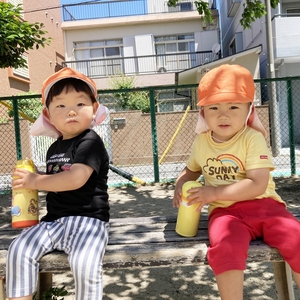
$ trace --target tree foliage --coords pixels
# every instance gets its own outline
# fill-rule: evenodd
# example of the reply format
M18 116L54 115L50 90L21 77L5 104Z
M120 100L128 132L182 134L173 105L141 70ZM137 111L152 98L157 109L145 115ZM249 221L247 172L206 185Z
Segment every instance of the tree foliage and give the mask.
M266 14L266 7L263 1L270 1L271 7L275 9L278 4L280 0L247 0L243 5L243 9L242 18L239 20L244 29L247 28L251 28L251 23L260 18ZM200 1L195 0L194 2L197 9L199 13L204 19L207 23L211 23L213 19L212 18L212 14L207 2L204 2L204 0L198 0ZM167 5L175 7L181 0L169 0Z
M240 22L244 29L245 28L251 28L251 23L260 18L266 14L266 7L264 3L263 4L264 0L246 0L246 3L243 4L244 9L242 14L242 18ZM270 1L271 5L272 8L276 8L279 2L279 0L267 0L265 1Z
M209 3L202 0L197 1L197 0L194 1L197 10L202 17L203 19L206 23L210 23L213 21L212 14L212 13L209 7ZM167 5L169 6L176 7L177 3L181 2L181 0L168 0L168 1Z
M27 63L22 55L29 49L39 49L40 46L44 47L50 44L51 38L46 38L42 36L48 32L44 30L44 23L30 23L22 19L22 5L14 6L12 3L0 2L0 68L5 68L10 67L14 68L27 67Z
M68 293L64 286L60 288L55 287L51 288L44 292L40 298L42 300L64 300L64 296L68 295ZM33 300L37 300L38 295L36 292L33 296ZM59 298L60 297L62 298Z

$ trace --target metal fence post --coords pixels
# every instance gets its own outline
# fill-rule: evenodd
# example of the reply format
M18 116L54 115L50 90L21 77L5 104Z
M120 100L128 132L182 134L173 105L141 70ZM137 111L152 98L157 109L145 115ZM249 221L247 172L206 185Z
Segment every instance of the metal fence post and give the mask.
M18 104L17 99L16 97L12 97L13 108L14 120L15 137L16 143L16 152L17 160L23 159L22 158L22 153L21 140L20 127L20 123L18 111Z
M287 91L288 109L288 113L289 133L289 139L290 155L291 175L295 175L296 173L296 163L295 150L294 131L294 126L293 109L293 105L292 88L292 84L291 80L287 80Z
M156 118L155 103L154 90L152 89L150 89L149 93L150 107L151 123L152 143L153 154L154 174L154 182L159 182L159 167L158 152L157 137Z

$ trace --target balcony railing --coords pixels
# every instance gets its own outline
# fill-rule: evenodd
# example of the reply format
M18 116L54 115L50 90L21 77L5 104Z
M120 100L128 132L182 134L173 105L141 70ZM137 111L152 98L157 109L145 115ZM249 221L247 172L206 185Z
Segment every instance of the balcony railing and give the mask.
M128 0L126 1L118 0L116 1L86 2L84 3L70 4L62 5L62 13L64 21L71 21L92 19L107 18L129 16L144 15L160 13L167 13L192 11L197 10L195 6L194 1L188 0L183 0L178 3L176 7L167 7L167 1L159 0Z
M140 56L119 58L99 59L87 60L67 61L63 62L63 66L66 66L76 70L92 78L101 77L108 77L114 75L118 75L122 74L127 75L136 75L171 72L177 72L210 62L219 58L220 57L211 51L202 52L198 52L174 54L168 54L145 56Z

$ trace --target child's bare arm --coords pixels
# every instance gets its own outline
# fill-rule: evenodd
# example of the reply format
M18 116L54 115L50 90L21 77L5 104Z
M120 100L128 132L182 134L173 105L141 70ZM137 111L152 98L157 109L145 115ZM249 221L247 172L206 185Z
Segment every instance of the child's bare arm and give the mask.
M18 178L12 181L12 189L26 188L36 190L36 189L41 190L58 192L63 191L74 190L79 188L84 185L92 173L94 168L83 164L73 164L69 171L66 171L55 174L48 175L44 175L32 173L26 170L18 169L14 171L13 176Z
M240 181L231 185L226 186L218 187L217 192L217 198L221 200L242 201L252 199L262 194L266 191L268 185L270 173L270 168L263 168L259 169L248 170L246 173L246 179Z
M237 182L232 184L215 187L211 186L206 186L199 188L195 188L188 190L191 195L187 198L190 200L189 204L200 203L200 204L197 210L201 210L204 205L217 200L230 201L240 201L251 200L258 196L262 194L266 191L269 179L270 172L270 168L264 168L260 169L256 169L250 170L246 172L246 178Z

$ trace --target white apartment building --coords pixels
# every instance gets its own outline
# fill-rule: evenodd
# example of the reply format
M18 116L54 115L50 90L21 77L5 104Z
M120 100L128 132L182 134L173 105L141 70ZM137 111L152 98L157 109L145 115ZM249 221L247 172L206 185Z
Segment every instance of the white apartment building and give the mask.
M63 5L63 18L62 29L64 33L65 51L65 65L77 70L93 78L100 89L109 88L109 77L116 75L135 76L135 86L153 86L174 84L176 72L209 62L219 58L218 54L212 51L214 45L219 43L218 13L214 8L211 0L207 0L212 8L214 19L213 24L205 24L197 12L194 1L183 0L175 8L167 6L167 1L161 0L130 0L126 1L110 1Z
M271 9L271 16L266 15L260 19L251 24L251 29L243 29L240 23L245 0L217 0L217 7L219 11L220 29L220 42L223 56L227 57L258 45L262 44L262 50L260 54L260 78L269 78L271 73L275 78L283 78L296 76L300 76L300 0L280 0L276 9ZM266 96L262 97L262 102L268 101L272 115L271 121L274 129L278 130L278 135L273 134L273 145L278 144L283 147L289 147L290 142L290 138L286 130L290 117L288 111L288 96L286 90L285 82L278 81L271 90L267 88L267 83L262 88L262 93ZM291 88L293 103L294 111L293 120L294 124L299 124L300 120L298 109L300 106L300 86L298 80L291 84ZM297 126L294 130L294 139L297 144L300 140L300 132ZM267 22L269 16L272 24L268 30ZM271 48L269 42L274 45Z
M243 29L240 23L243 10L243 4L247 1L243 0L217 0L217 7L219 11L220 29L220 42L223 56L225 57L254 47L261 44L263 49L260 55L260 65L261 77L265 78L269 77L268 71L269 67L268 62L269 62L267 26L267 15L253 22L250 29ZM281 0L276 9L272 9L270 37L273 44L274 65L275 77L300 76L300 0Z

